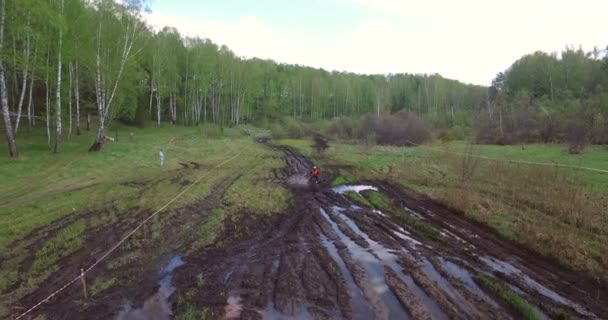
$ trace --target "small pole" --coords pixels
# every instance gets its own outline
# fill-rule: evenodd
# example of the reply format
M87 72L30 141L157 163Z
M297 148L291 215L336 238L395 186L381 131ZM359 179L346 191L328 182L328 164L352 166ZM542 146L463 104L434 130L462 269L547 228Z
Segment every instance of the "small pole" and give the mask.
M86 282L85 278L84 269L81 268L81 282L82 280L83 289L85 300L89 299L88 298L87 290L86 286Z

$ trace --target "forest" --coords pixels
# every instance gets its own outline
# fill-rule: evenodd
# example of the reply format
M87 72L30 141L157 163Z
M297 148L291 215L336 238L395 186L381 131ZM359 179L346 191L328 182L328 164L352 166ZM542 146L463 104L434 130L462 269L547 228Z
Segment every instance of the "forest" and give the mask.
M106 138L106 130L113 121L142 126L152 121L160 126L164 123L187 126L214 123L221 126L230 126L242 123L267 124L289 117L298 121L310 122L340 118L358 119L365 115L384 116L405 111L421 120L433 136L449 139L462 139L471 135L478 143L507 144L534 142L569 142L572 152L580 152L587 143L608 144L608 60L604 50L585 51L570 46L559 54L538 52L524 56L506 70L498 74L489 87L467 84L435 74L400 74L368 75L331 71L258 59L245 59L225 46L219 46L208 39L183 37L176 29L169 27L156 31L145 22L144 15L150 10L144 0L130 0L119 4L112 0L5 0L1 2L0 40L0 86L3 126L10 156L17 157L19 135L36 127L44 127L48 145L54 152L61 152L62 140L78 134L93 121L98 132L91 150L99 150ZM370 127L360 123L361 131Z

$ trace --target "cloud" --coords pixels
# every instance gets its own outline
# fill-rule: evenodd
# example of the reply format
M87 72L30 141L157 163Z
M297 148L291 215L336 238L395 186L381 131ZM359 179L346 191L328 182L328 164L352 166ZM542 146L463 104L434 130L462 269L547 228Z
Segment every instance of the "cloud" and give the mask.
M204 38L208 38L219 44L225 44L238 55L249 58L253 57L270 58L272 51L277 49L276 45L279 41L277 36L269 26L255 17L246 16L240 17L237 21L229 22L213 20L199 21L195 21L177 16L165 15L161 13L150 13L145 16L147 22L157 30L161 29L165 26L170 26L176 28L183 35L192 37L197 36Z
M608 11L608 1L598 0L582 0L576 3L562 0L522 0L500 1L478 0L447 1L433 0L421 1L409 0L321 0L347 6L363 8L366 16L346 34L337 35L330 30L322 37L303 28L292 30L276 29L258 17L244 15L233 21L222 21L215 19L196 21L181 17L152 13L146 16L147 22L158 27L168 25L176 28L183 34L208 38L219 44L227 44L238 56L268 58L281 62L321 67L330 70L348 71L362 73L439 73L446 77L477 84L488 84L496 73L504 70L523 55L538 50L552 52L561 50L567 45L582 45L584 49L591 50L595 45L607 45L603 13Z

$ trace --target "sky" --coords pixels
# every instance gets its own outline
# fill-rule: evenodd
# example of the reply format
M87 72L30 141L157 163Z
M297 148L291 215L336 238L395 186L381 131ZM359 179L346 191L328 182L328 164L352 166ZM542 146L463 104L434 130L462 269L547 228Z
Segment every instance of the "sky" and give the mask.
M498 72L504 71L521 56L536 51L559 52L567 46L582 47L585 51L608 46L608 0L355 0L152 0L152 12L145 17L148 23L156 28L172 26L185 35L211 39L215 43L226 45L238 55L247 58L256 57L284 63L305 65L328 70L347 71L359 73L438 73L445 77L473 84L488 85Z

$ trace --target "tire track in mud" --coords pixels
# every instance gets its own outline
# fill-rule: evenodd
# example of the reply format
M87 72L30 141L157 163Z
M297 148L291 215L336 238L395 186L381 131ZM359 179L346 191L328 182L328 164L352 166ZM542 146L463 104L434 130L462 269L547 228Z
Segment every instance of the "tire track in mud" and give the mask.
M605 293L606 289L586 282L579 289L569 281L577 274L543 263L536 271L535 263L544 259L512 243L500 239L495 232L431 201L406 193L384 182L373 182L400 210L428 224L442 236L437 239L427 239L391 215L371 208L363 208L327 185L309 187L300 181L307 181L306 175L312 164L290 148L275 147L283 153L286 166L280 176L288 184L294 195L292 210L279 217L248 217L241 223L254 224L259 231L242 241L231 242L231 233L222 233L220 243L233 243L225 246L211 246L204 253L187 257L188 263L176 272L177 293L189 293L196 308L206 308L208 318L253 319L515 319L522 317L506 303L481 288L474 279L479 275L498 279L534 305L541 318L554 318L564 311L577 317L594 319L608 316L608 307L601 304L601 300L586 299L596 292ZM192 289L192 278L203 273L207 280L204 286ZM521 257L517 252L527 252L526 259L510 259L510 255ZM577 294L572 290L583 291L584 295ZM364 195L367 191L357 190Z

